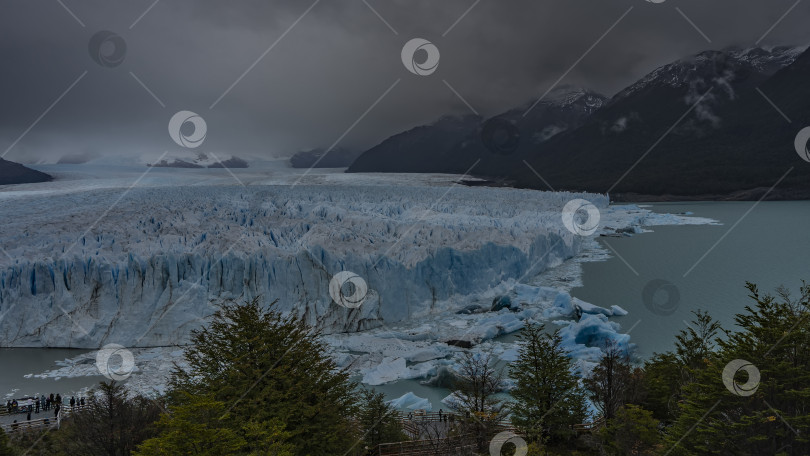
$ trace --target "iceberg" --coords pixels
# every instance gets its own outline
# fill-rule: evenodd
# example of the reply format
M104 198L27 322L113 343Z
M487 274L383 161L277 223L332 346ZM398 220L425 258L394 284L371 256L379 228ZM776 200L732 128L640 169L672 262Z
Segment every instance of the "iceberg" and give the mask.
M432 409L432 403L427 399L418 397L413 392L409 392L400 397L387 402L395 408L402 410L414 410L421 409L430 412Z
M404 358L394 358L386 357L379 364L365 372L362 379L362 383L373 386L381 385L387 383L399 380L408 379L424 378L436 374L436 368L434 364L427 362L418 364L408 367Z
M609 320L604 314L599 313L595 314L586 314L578 321L554 321L564 327L559 330L563 341L563 345L572 357L598 363L602 355L602 351L608 343L614 343L620 348L631 353L634 345L629 342L630 336L626 334L620 334L620 324Z

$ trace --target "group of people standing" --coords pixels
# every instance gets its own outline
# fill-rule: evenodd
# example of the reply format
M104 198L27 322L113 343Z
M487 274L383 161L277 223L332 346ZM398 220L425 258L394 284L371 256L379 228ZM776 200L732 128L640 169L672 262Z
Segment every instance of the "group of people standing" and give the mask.
M40 413L40 410L46 411L54 409L54 417L58 417L60 411L63 405L63 399L61 395L52 393L48 396L42 395L38 398L33 398L22 400L19 403L16 399L7 401L7 409L9 414L23 413L27 413L27 420L31 420L31 413ZM85 398L81 396L78 400L72 395L69 401L70 408L77 406L85 406Z

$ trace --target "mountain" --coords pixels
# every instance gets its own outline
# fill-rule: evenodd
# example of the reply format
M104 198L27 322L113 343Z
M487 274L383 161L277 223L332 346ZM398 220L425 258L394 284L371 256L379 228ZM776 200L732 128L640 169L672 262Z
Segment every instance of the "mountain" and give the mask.
M47 182L53 180L52 176L26 167L20 164L2 159L0 157L0 185L17 184L28 183Z
M417 127L389 138L360 155L348 169L347 172L457 172L462 173L466 170L461 168L449 160L442 161L439 157L473 131L480 123L482 119L474 114L463 116L444 116L432 124Z
M471 115L463 122L449 118L390 137L361 156L347 172L437 172L468 173L518 187L609 193L615 199L651 200L660 199L759 199L792 165L796 168L767 196L772 199L810 198L810 169L798 158L792 142L803 125L788 123L758 90L762 91L792 119L810 123L810 104L805 82L810 76L808 47L779 46L704 51L660 67L609 99L587 90L561 87L534 105L526 104L482 122Z
M326 149L320 148L299 151L290 158L290 163L293 168L345 168L350 166L362 152L358 151L335 147L324 156Z
M535 100L486 120L477 116L453 117L444 117L432 125L418 127L390 138L366 152L349 168L347 172L435 172L480 174L482 170L506 163L517 163L508 156L533 150L558 134L574 129L580 125L606 101L606 97L591 91L567 86L556 89L535 105Z
M801 127L788 123L757 90L762 91L791 118L805 120L810 116L810 100L805 82L810 75L810 54L803 48L779 47L773 49L709 51L663 66L618 94L577 130L553 138L540 154L524 157L554 188L604 192L611 191L614 197L630 199L691 198L725 198L758 199L792 166L796 167L769 198L810 198L810 170L794 151L793 140ZM492 173L509 176L519 186L541 188L545 186L528 167L491 169Z
M192 155L174 156L162 159L158 162L153 164L147 164L147 166L152 167L185 168L248 168L248 163L244 160L234 156L226 160L222 160L217 157L207 155L203 153L199 153Z

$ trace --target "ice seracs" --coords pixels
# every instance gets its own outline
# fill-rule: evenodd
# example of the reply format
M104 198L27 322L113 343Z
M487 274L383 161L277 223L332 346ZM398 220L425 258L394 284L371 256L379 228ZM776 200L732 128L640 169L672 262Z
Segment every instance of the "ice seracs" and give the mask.
M278 310L295 313L326 332L360 331L436 313L454 296L476 294L508 280L533 276L579 253L584 238L567 231L560 221L560 208L575 195L507 189L392 186L372 187L357 185L250 186L155 186L116 192L105 190L80 191L61 195L7 197L0 210L5 222L0 229L0 239L9 256L0 256L0 312L8 312L0 323L0 343L9 346L96 348L110 342L129 347L185 343L190 329L200 326L214 310L212 300L257 298L268 304L278 298ZM335 305L328 292L330 279L340 271L351 271L364 279L371 290L359 310ZM576 195L590 199L602 209L608 206L603 195Z

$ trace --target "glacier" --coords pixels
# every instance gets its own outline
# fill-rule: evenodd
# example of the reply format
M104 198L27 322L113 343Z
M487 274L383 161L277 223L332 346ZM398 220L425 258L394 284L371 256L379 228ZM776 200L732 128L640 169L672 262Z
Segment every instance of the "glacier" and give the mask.
M237 170L177 170L151 169L147 175L126 165L100 168L61 165L47 171L57 175L57 182L0 188L0 346L98 348L110 343L121 344L135 353L136 369L126 383L135 391L160 393L174 361L179 362L190 331L204 324L221 300L257 299L283 312L296 314L321 330L337 364L350 370L357 380L371 387L404 379L437 380L458 365L464 351L458 343L469 344L473 352L488 352L505 362L514 361L517 345L499 339L535 322L558 327L581 372L587 372L599 355L599 344L607 338L631 346L616 318L628 318L620 306L601 307L572 298L569 288L580 285L577 261L595 261L608 255L593 238L575 235L564 226L560 212L571 199L587 199L600 210L599 235L624 236L647 231L653 226L715 223L707 219L678 214L659 214L635 205L611 205L607 196L457 185L458 175L343 174L338 171L301 172L254 167ZM341 271L350 271L367 281L369 292L358 309L336 305L329 293L330 280ZM35 375L50 378L98 375L92 352L59 362L56 369ZM583 313L581 320L574 321L574 303ZM510 303L505 308L491 308L493 302Z
M560 221L560 210L568 200L584 196L600 208L609 207L605 195L581 195L459 186L360 185L157 185L154 181L134 188L73 190L65 193L3 192L0 196L3 223L0 229L0 342L1 346L97 348L111 342L132 348L185 344L190 330L203 324L221 299L259 299L268 304L278 299L278 310L295 313L326 333L354 332L405 321L442 310L441 304L454 296L482 292L506 280L533 276L579 253L584 239L569 232ZM343 270L355 272L368 283L370 291L361 308L351 310L334 303L327 292L331 277Z

